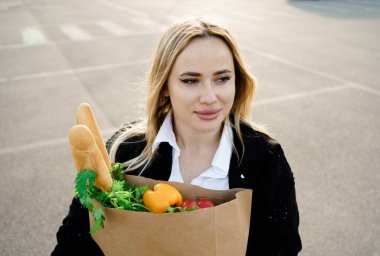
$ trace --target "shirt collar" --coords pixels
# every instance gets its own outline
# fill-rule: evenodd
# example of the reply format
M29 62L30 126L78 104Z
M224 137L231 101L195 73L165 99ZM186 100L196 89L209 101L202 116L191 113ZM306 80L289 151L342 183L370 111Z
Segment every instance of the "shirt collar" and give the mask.
M215 168L212 168L212 173L206 171L206 172L200 175L201 176L208 177L223 178L228 176L229 169L230 159L232 152L232 141L233 135L232 128L228 125L224 125L222 134L219 145L213 159L211 165ZM172 111L171 109L165 118L153 143L152 148L153 153L157 148L161 142L168 142L174 149L174 157L179 156L180 150L176 142L176 138L173 130L172 121Z
M176 138L174 132L173 133L172 118L172 110L170 110L165 118L163 123L160 128L158 133L153 143L152 148L152 152L154 152L157 148L161 142L168 142L179 154L179 148L176 142Z
M219 145L212 161L211 165L213 166L217 176L222 177L226 177L228 176L230 161L230 157L232 153L232 142L233 134L232 129L229 125L224 125L222 134Z

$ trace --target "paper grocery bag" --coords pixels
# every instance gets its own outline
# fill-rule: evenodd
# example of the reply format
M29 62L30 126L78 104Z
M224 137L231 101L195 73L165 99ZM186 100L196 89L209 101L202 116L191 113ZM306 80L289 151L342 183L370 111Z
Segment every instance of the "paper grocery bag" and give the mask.
M216 190L211 190L183 183L160 181L134 176L126 175L127 183L135 185L148 185L151 189L157 183L167 183L177 188L183 196L183 200L205 198L216 203L215 207L200 209L194 211L158 214L146 212L138 212L102 207L106 218L104 228L91 235L100 247L105 255L192 255L218 256L245 255L246 251L250 221L252 190L246 189ZM90 213L90 224L92 227L94 220ZM95 201L95 208L101 205Z

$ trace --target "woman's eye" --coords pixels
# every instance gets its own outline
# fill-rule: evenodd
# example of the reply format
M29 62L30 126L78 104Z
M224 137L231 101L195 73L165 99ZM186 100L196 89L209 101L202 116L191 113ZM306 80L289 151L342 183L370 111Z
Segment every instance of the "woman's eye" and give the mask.
M195 84L199 81L196 79L181 79L182 82L186 84Z
M217 81L220 83L224 83L230 80L230 77L229 76L225 76L225 77L218 78Z

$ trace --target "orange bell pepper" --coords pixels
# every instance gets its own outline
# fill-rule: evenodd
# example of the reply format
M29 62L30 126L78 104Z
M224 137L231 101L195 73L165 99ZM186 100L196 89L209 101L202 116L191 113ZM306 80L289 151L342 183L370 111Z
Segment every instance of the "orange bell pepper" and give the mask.
M170 185L162 183L159 183L154 186L154 191L148 190L144 193L143 197L143 201L146 207L148 207L152 212L157 213L163 213L167 212L170 207L174 205L179 206L182 204L182 196L177 189Z

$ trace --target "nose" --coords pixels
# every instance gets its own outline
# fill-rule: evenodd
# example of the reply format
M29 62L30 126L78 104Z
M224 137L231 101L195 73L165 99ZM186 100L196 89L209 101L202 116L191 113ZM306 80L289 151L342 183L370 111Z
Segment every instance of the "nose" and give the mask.
M217 97L213 87L212 84L208 83L210 84L205 84L205 85L201 87L200 98L199 97L200 103L205 104L211 104L217 101Z

